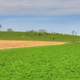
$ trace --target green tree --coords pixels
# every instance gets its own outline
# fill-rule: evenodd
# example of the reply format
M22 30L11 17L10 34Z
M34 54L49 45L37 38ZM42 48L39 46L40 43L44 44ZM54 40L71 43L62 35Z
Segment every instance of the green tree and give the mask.
M9 32L13 32L13 29L12 28L8 28L7 31Z

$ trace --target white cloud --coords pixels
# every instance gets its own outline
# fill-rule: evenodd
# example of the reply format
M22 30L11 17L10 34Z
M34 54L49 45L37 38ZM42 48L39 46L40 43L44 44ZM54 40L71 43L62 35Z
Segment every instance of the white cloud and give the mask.
M0 14L3 15L20 15L29 14L30 10L31 12L32 5L30 1L31 0L0 0Z
M49 16L60 15L73 15L71 14L77 15L78 14L79 16L80 12L80 0L0 0L0 15L45 15Z

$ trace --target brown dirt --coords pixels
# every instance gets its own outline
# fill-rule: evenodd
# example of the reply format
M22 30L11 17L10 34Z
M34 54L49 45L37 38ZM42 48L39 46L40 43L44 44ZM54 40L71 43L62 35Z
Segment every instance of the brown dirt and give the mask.
M0 40L0 49L4 49L17 48L21 48L30 47L43 46L56 45L62 45L66 42L57 42L43 41L23 41L9 40Z

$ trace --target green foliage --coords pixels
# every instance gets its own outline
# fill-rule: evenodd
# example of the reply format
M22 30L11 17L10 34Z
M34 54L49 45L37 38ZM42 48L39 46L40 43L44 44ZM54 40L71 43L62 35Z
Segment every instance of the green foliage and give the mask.
M16 49L4 50L0 51L0 80L80 80L80 44L74 43L76 44L70 44L62 46L54 46L42 47L30 48Z

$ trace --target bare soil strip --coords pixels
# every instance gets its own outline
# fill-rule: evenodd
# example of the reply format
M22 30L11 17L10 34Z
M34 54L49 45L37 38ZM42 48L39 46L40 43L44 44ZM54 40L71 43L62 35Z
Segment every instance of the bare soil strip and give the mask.
M59 42L45 41L23 41L9 40L0 40L0 49L4 49L17 48L23 48L32 47L43 46L56 45L64 45L66 43L64 42Z

